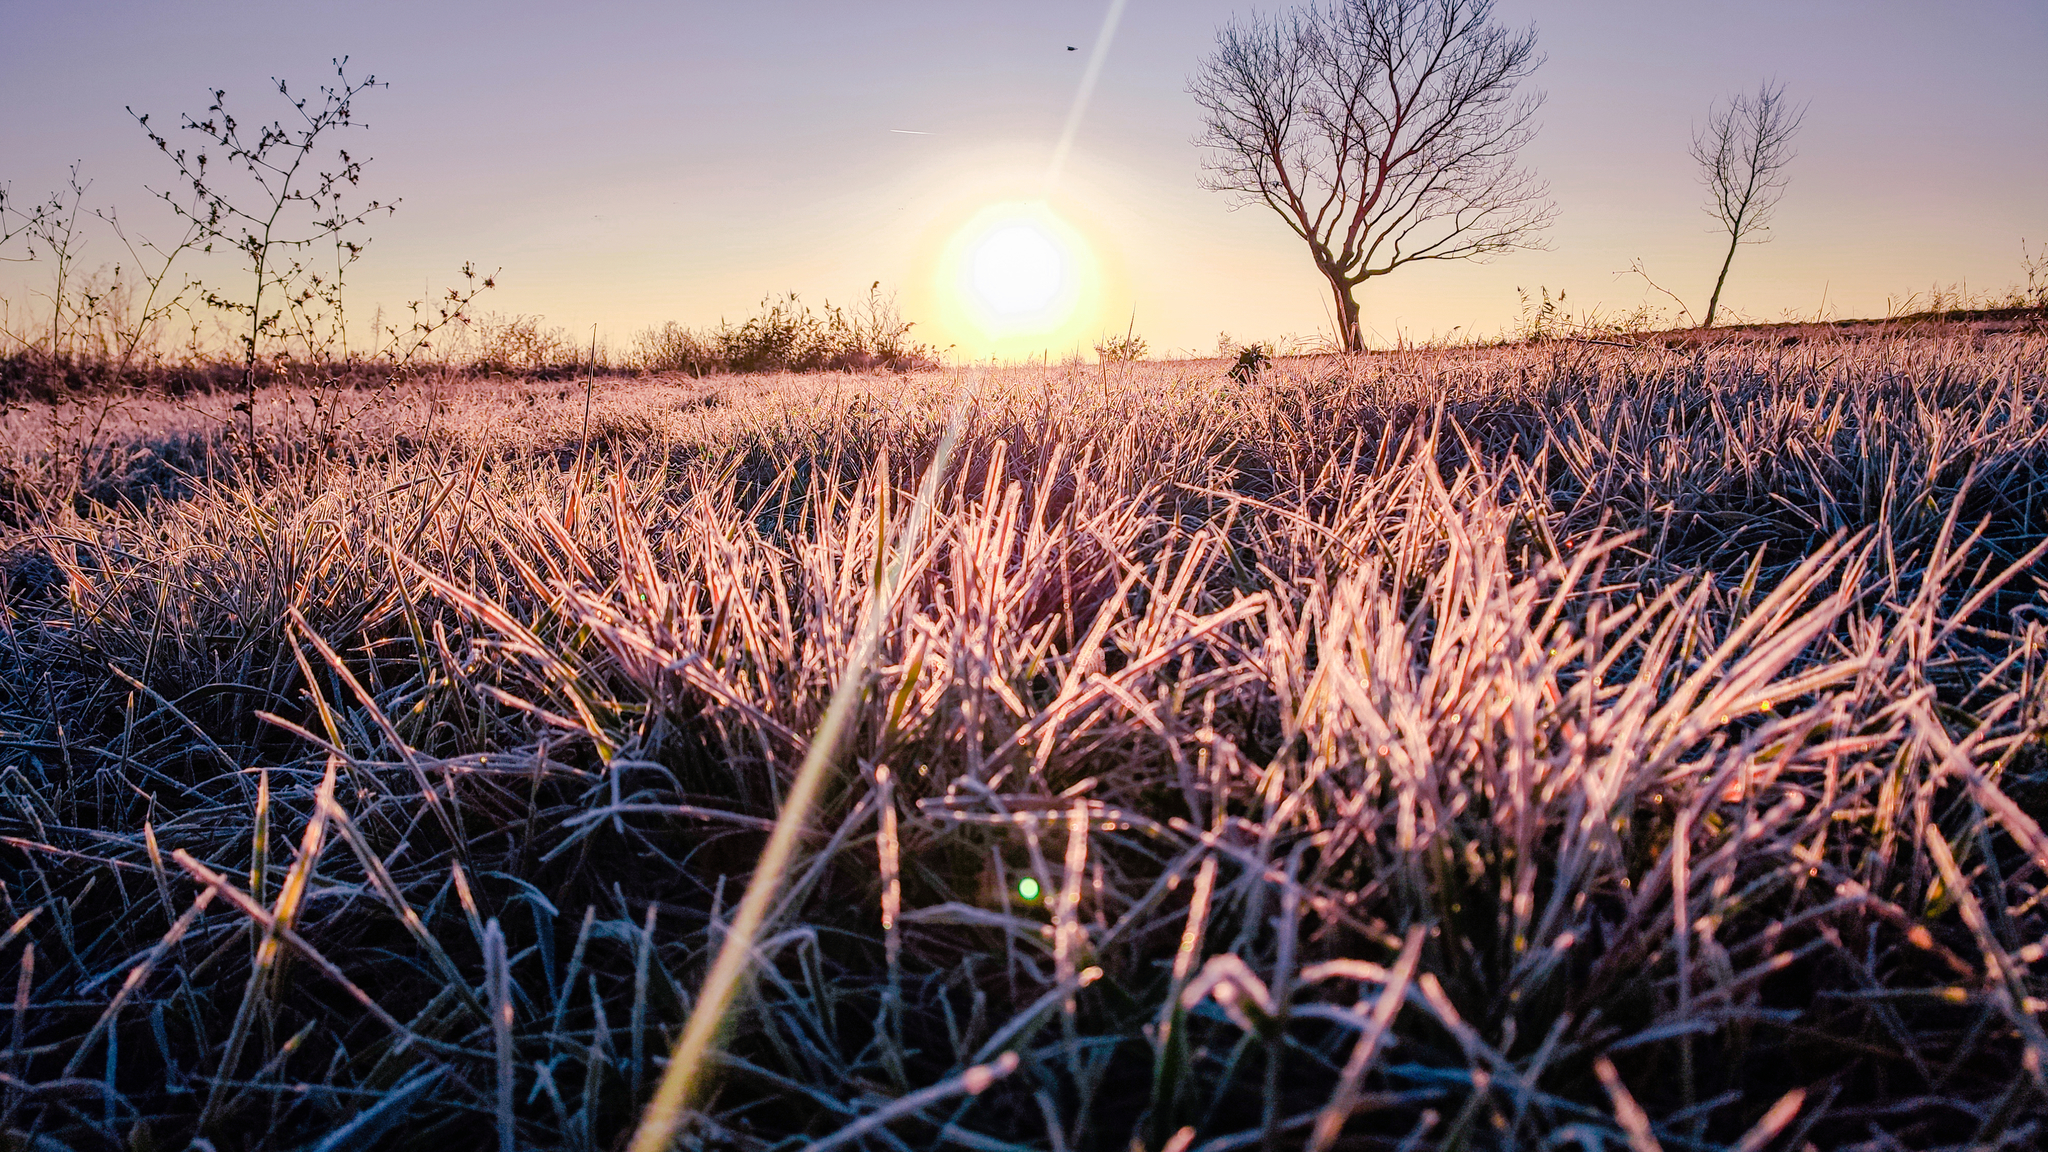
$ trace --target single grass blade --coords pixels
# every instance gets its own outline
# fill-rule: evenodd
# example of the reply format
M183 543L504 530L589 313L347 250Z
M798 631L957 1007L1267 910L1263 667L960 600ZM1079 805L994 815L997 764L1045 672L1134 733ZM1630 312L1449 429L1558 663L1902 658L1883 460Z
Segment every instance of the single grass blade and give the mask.
M1363 1079L1405 997L1419 958L1421 945L1427 930L1425 926L1417 925L1410 928L1402 949L1376 1001L1365 1029L1353 1046L1330 1102L1318 1117L1307 1146L1310 1152L1325 1152L1336 1140L1344 1124L1358 1105Z
M495 1059L496 1087L494 1106L499 1152L514 1152L515 1148L513 1014L508 960L504 935L496 918L492 918L485 927L484 940L486 979L491 1008L491 1027Z
M935 1103L959 1095L978 1096L994 1083L1014 1072L1021 1062L1016 1052L1005 1052L993 1062L976 1065L939 1083L903 1096L826 1137L807 1146L804 1152L826 1152L857 1141L897 1119L914 1114Z
M1595 1060L1594 1066L1597 1077L1608 1095L1614 1109L1616 1120L1628 1139L1632 1152L1663 1152L1661 1144L1653 1134L1648 1116L1626 1088L1611 1060L1603 1055Z

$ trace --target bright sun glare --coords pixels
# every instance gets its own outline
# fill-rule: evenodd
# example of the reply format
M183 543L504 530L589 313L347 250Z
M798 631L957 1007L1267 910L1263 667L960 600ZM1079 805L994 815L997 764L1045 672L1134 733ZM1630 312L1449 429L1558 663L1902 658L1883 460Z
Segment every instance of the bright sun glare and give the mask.
M953 232L940 262L938 280L951 314L981 347L1032 354L1062 342L1086 338L1078 328L1099 292L1097 263L1079 231L1044 201L1014 201L986 206Z
M975 245L970 261L969 275L972 289L982 305L997 317L1018 318L1045 311L1056 300L1067 278L1065 260L1053 239L1031 222L1016 222L997 227Z

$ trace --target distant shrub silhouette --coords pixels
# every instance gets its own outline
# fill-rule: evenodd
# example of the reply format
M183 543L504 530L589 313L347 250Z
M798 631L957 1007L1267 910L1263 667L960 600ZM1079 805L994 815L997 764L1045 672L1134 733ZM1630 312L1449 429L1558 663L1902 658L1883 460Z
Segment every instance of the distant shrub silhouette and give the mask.
M1248 383L1271 364L1270 348L1266 345L1256 343L1241 348L1237 351L1235 362L1228 372L1230 378L1240 383Z
M552 369L581 368L581 358L575 343L561 326L544 327L542 316L517 314L507 318L493 312L477 320L475 333L478 350L473 366L478 371L516 375L547 374Z
M672 321L643 331L635 338L634 358L638 367L648 371L692 374L884 370L907 371L939 367L941 350L908 339L913 323L902 319L892 296L883 293L877 280L862 303L849 310L824 302L821 312L814 311L794 293L764 297L758 313L737 325L722 320L714 329L694 330Z
M721 360L716 342L672 320L656 328L644 329L635 339L634 359L642 369L658 372L680 372L695 376L707 375L720 369Z
M1129 363L1145 359L1150 351L1147 341L1142 337L1128 333L1121 337L1111 337L1095 345L1095 350L1102 361L1109 363Z

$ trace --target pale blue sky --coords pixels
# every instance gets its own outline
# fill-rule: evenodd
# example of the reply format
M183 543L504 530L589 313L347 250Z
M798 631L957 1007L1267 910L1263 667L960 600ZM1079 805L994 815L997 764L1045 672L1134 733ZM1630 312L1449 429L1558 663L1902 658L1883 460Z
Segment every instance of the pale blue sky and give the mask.
M738 317L768 291L848 300L876 278L897 286L920 331L972 350L976 334L950 330L933 265L950 229L987 203L1033 197L1108 8L1107 0L509 4L369 2L327 6L188 0L0 0L0 179L25 199L58 185L74 159L94 181L91 196L140 221L172 175L122 110L200 111L212 86L255 114L275 108L270 75L310 89L336 53L391 84L360 102L369 194L404 200L397 216L376 223L351 307L401 303L467 259L504 272L488 306L623 340L648 323ZM1627 309L1644 299L1639 284L1612 275L1638 258L1697 310L1719 255L1686 152L1710 101L1772 75L1812 105L1772 242L1738 254L1727 302L1757 319L1817 310L1864 316L1937 282L1999 289L2018 277L2020 240L2048 241L2048 5L2038 0L1812 0L1664 2L1501 0L1501 19L1539 27L1543 130L1525 157L1551 184L1560 210L1546 251L1400 272L1362 294L1369 338L1497 330L1515 321L1516 287L1566 289L1572 301ZM1262 208L1239 210L1198 187L1197 112L1183 86L1222 20L1251 6L1223 0L1129 0L1060 189L1104 276L1091 324L1121 332L1131 317L1156 350L1212 347L1220 329L1248 339L1328 329L1322 287L1292 236ZM0 294L20 297L34 266L0 265ZM103 236L90 257L114 258Z

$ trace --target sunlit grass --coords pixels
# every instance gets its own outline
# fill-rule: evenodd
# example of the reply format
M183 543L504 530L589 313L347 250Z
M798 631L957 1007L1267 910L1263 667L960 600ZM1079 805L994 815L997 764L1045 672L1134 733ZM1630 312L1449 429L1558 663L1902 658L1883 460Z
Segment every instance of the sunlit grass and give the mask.
M1570 344L1283 362L1240 382L1220 362L889 376L654 379L601 385L583 447L581 392L525 381L260 401L255 459L222 435L231 400L127 401L94 421L34 408L7 414L0 772L0 956L12 973L0 1125L20 1147L618 1147L640 1123L694 1012L703 1091L673 1096L686 1146L1030 1149L1316 1147L2031 1147L2043 1112L2043 776L2048 339L1956 331L1909 337L1674 350Z

